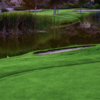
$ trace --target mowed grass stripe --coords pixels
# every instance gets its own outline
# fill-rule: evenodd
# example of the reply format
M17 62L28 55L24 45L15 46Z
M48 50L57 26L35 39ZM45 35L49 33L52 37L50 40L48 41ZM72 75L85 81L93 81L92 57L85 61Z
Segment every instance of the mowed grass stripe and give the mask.
M66 66L67 67L69 67L79 65L91 64L94 63L92 64L97 63L99 63L100 61L100 60L98 61L94 61L96 62L90 61L86 63L84 63L82 62L83 63L79 62L81 63L75 64L71 64L59 66L55 66L45 67L39 68L29 69L17 72L6 73L6 75L4 75L0 76L0 80L10 77L14 75L18 75L28 72L39 70L49 69L54 68L62 67L62 68ZM7 76L7 74L8 74L8 75Z
M10 99L19 100L67 100L97 100L99 99L100 87L99 82L100 82L99 78L100 74L100 63L93 63L95 64L79 65L66 67L66 66L62 68L60 67L58 68L46 69L39 71L37 69L37 71L21 74L18 76L14 76L7 78L7 79L0 82L0 98L3 100L12 100Z
M84 49L74 51L59 53L61 54L53 54L42 56L32 55L33 54L31 53L27 54L21 57L21 55L19 59L16 58L18 57L13 57L6 59L8 58L4 59L1 59L2 63L1 61L0 70L0 78L6 77L14 74L17 74L30 71L45 69L57 67L70 66L85 64L90 63L100 62L100 58L98 54L94 54L87 56L82 55L83 52L83 54L87 52L85 51L91 50L89 49L99 48L98 46L96 47L92 47ZM29 59L28 55L31 55L31 57ZM4 64L5 61L5 66ZM10 62L12 63L9 63Z

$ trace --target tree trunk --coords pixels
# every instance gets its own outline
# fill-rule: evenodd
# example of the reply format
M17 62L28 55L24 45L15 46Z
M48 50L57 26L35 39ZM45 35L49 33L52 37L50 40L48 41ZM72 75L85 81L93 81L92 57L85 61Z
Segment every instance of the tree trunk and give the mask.
M0 8L0 15L1 13L1 6Z
M80 8L80 15L82 11L82 5Z
M54 14L53 15L57 14L56 13L56 6L54 6Z
M36 5L35 8L35 14L36 16L37 7Z
M29 10L29 15L30 13L30 8Z
M57 15L59 15L59 7L57 10Z
M1 12L2 7L2 3L0 9L0 15L2 11Z

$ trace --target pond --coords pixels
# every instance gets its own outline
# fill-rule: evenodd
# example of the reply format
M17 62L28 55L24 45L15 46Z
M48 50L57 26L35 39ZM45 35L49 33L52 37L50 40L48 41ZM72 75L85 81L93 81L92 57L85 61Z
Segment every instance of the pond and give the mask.
M11 35L9 34L5 36L6 35L0 35L0 58L2 57L6 57L7 55L11 56L21 54L32 51L36 50L40 50L56 48L68 46L73 45L78 45L95 44L100 44L100 12L95 12L97 13L93 13L86 17L83 17L81 21L73 24L69 26L61 27L59 29L59 25L58 27L53 26L48 28L50 29L48 30L38 30L34 32L36 33L29 33L28 31L28 34L19 34ZM30 29L29 31L31 31Z

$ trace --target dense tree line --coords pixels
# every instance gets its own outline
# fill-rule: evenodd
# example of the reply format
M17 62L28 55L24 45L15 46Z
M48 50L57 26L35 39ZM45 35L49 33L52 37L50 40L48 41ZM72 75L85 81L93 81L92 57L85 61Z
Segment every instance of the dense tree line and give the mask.
M96 3L100 4L100 0L94 0L95 5Z
M31 9L35 9L35 13L36 15L37 8L41 6L43 4L45 5L43 6L49 5L49 7L54 8L54 10L53 15L58 14L59 14L59 6L65 4L63 3L69 4L67 3L72 2L72 0L22 0L21 6L22 6L30 10ZM80 8L80 12L81 14L83 4L84 4L91 1L92 0L78 0L78 5L79 5L81 9ZM10 0L0 0L0 1L4 2L2 1L8 2L9 1L10 3ZM95 1L97 0L94 1L98 2L97 1L99 2L99 0Z
M82 6L86 3L91 2L91 0L79 0L78 3L80 6L80 14L82 11Z

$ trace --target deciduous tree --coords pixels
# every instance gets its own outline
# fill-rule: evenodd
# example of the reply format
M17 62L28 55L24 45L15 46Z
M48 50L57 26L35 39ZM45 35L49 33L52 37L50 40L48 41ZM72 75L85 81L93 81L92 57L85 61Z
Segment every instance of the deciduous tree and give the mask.
M95 5L97 3L99 3L100 5L100 0L94 0Z
M80 6L80 14L82 11L82 6L86 3L91 2L91 0L79 0L78 3Z
M0 14L1 12L1 8L5 6L5 4L6 0L0 0Z
M37 5L41 3L41 0L22 0L22 1L21 5L26 8L30 10L30 9L34 9L35 7L35 13L36 15Z
M49 5L54 7L54 13L53 13L54 16L56 14L56 9L57 9L57 7L59 7L59 4L63 3L64 1L68 1L68 0L51 0L49 1ZM57 13L58 14L58 13Z

